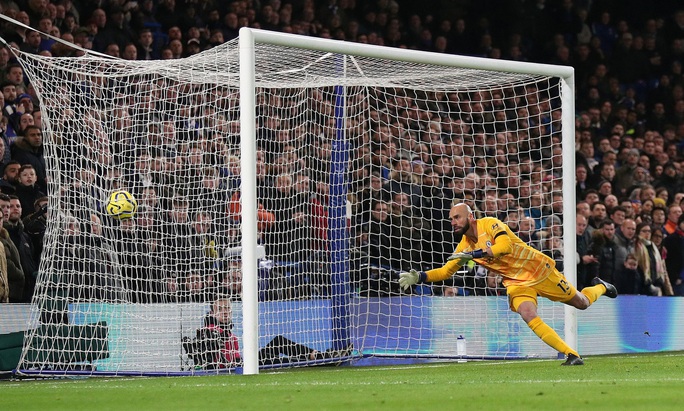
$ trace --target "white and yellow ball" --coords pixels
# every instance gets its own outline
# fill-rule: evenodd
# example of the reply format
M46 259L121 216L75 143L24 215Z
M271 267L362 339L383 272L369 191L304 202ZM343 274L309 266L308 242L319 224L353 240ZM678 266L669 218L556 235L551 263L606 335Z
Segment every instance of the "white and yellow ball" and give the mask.
M111 193L106 204L105 209L106 213L113 218L119 220L124 220L132 218L136 213L138 206L136 199L131 193L125 190L118 190Z

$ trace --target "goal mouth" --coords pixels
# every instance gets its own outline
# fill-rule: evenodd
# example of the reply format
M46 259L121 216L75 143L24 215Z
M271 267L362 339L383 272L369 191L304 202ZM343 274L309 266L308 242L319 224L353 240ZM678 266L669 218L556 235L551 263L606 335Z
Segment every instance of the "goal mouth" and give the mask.
M572 68L490 60L372 46L245 29L240 38L180 60L127 61L91 54L73 58L22 54L19 58L40 105L47 174L43 177L50 198L46 229L41 234L44 247L18 372L24 375L195 375L236 372L239 358L246 374L258 372L263 354L289 358L288 366L371 363L377 361L555 358L557 354L540 342L510 310L499 278L471 265L447 281L399 289L398 272L441 267L458 244L448 219L452 201L467 202L479 216L497 216L536 247L562 263L562 255L574 255L574 234L563 227L574 227L574 186L571 181L574 151ZM220 328L223 368L209 370L189 359L182 343L208 324ZM540 315L572 344L575 317L561 306L539 302ZM116 220L106 213L107 198L114 190L128 191L138 206L128 219ZM48 327L69 327L71 358L44 330ZM307 351L340 352L354 348L343 360L299 361ZM107 335L83 335L82 328L106 322ZM228 301L228 314L219 321L217 301ZM467 339L467 353L456 351L459 335ZM565 266L566 276L574 281L574 267ZM268 345L283 338L294 343Z

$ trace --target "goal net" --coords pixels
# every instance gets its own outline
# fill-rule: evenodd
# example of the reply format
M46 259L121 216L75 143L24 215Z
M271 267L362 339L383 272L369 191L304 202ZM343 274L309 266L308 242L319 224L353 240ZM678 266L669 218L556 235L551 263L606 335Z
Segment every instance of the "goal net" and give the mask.
M572 171L574 144L571 68L479 59L378 47L243 29L240 38L184 59L157 61L125 61L95 54L66 58L23 54L20 60L40 103L49 195L44 246L19 372L29 374L171 375L242 370L253 374L260 367L317 365L339 362L363 364L390 359L398 361L546 357L556 356L509 310L505 292L494 275L473 264L443 283L421 284L403 292L397 285L399 271L440 267L457 245L447 214L453 201L467 202L478 215L498 216L526 241L563 263L563 255L574 257L574 198ZM574 318L561 305L540 301L540 315L573 344ZM106 202L114 190L130 191L139 205L133 218L117 220L106 213ZM573 280L574 264L564 264L565 273Z

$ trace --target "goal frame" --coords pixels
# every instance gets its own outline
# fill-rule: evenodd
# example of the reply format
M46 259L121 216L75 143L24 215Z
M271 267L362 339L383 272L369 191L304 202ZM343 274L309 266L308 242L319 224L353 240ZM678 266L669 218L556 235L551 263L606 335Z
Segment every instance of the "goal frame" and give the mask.
M573 67L454 55L356 43L275 32L244 27L239 31L240 95L240 136L242 193L241 197L242 221L243 317L243 374L258 374L258 301L257 278L257 201L256 178L256 69L255 46L259 43L339 54L384 59L389 61L430 64L473 69L555 77L560 79L562 110L562 130L561 135L563 170L562 188L564 193L563 208L563 225L564 255L568 258L574 257L576 252L575 238L574 141L575 137L574 108L574 71ZM564 312L564 339L572 347L576 348L578 344L577 316L574 307L566 306ZM571 283L576 284L576 264L566 264L564 274ZM337 121L344 121L344 112L336 113ZM333 248L331 261L339 257ZM341 217L331 213L331 218ZM343 133L338 138L344 141Z

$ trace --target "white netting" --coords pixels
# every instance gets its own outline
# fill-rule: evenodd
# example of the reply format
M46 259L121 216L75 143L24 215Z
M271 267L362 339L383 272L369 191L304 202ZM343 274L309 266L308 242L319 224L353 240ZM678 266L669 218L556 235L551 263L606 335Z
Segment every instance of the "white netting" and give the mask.
M421 285L407 293L398 292L397 271L440 266L456 246L447 216L453 199L467 201L478 214L499 216L528 241L551 253L561 252L560 86L557 78L425 64L407 63L269 45L256 46L256 116L258 236L265 251L258 270L260 348L279 335L320 351L354 346L361 354L455 356L456 335L467 335L470 355L482 358L553 354L529 332L512 319L501 287L475 266L443 284ZM181 340L196 337L211 303L218 298L241 299L241 275L235 247L240 245L240 144L238 43L233 41L186 59L158 61L121 61L98 57L58 58L24 55L21 61L40 99L50 191L49 222L34 305L36 309L22 360L21 370L72 370L93 363L99 371L114 373L176 373L195 368ZM127 190L137 198L138 209L134 219L118 221L106 215L103 205L113 190ZM562 307L541 314L556 329L562 325ZM233 304L234 334L241 338L241 304ZM459 300L439 296L465 296Z

